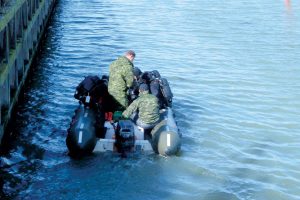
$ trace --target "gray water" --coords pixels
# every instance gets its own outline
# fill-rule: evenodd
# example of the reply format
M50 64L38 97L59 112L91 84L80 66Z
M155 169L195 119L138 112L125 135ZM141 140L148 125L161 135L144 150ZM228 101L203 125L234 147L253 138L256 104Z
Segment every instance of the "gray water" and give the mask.
M1 165L0 172L3 186L0 199L122 199L223 200L249 199L295 200L300 198L300 48L300 1L242 0L212 1L194 0L154 1L88 0L60 0L56 9L30 80L25 90L24 99L18 107L11 136L5 142L5 150L1 155ZM111 153L99 154L79 160L73 160L67 154L65 143L66 132L77 104L73 96L75 88L84 76L91 74L103 75L107 73L109 64L128 49L134 49L137 55L134 65L145 71L156 69L169 80L174 96L173 107L180 130L183 135L181 152L179 156L166 158L156 155L136 155L125 160Z

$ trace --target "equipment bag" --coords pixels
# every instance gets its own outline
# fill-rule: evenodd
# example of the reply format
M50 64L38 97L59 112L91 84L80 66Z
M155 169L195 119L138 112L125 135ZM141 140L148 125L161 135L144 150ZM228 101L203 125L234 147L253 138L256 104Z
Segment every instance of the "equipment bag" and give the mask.
M156 79L154 80L150 83L150 93L157 97L159 101L159 107L162 108L164 103L164 99L160 88L160 80Z
M74 96L76 99L80 99L80 97L85 96L91 95L91 94L98 83L99 83L100 79L98 76L86 76L83 81L76 87L76 92Z
M149 84L154 80L156 79L160 79L161 78L160 73L156 70L152 70L154 71L147 71L142 74L140 80L141 78L141 82L143 82Z
M168 82L167 79L163 78L161 78L160 83L160 88L165 101L164 103L167 104L165 105L171 107L172 105L172 101L173 95Z
M161 79L161 75L160 74L157 70L153 70L151 73L152 77L152 79Z
M101 100L101 97L105 97L108 95L107 84L107 79L103 78L101 80L98 76L94 76L88 75L90 76L86 76L82 82L76 87L76 90L74 96L77 99L81 102L87 105L90 105L90 103L95 103Z

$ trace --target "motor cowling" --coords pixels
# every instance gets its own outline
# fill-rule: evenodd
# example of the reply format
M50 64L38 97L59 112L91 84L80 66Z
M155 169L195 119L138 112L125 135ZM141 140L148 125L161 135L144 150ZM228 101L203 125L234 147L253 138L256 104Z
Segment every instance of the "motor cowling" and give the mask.
M134 148L135 143L134 126L132 121L130 120L119 120L116 131L116 138L115 145L119 153L122 153L130 151Z

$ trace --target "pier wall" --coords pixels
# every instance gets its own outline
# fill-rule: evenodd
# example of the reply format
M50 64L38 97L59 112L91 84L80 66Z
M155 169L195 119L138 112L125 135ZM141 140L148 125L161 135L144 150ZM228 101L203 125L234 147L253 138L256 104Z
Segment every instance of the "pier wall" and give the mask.
M0 0L0 145L6 127L10 119L12 112L14 106L18 100L19 94L27 76L30 67L45 29L47 25L47 22L57 0Z

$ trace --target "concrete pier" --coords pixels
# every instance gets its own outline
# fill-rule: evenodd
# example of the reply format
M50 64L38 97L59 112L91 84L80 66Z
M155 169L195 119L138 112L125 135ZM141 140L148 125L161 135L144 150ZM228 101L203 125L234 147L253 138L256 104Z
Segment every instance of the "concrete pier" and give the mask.
M22 87L23 86L33 59L35 55L39 43L47 24L48 19L54 7L56 0L0 0L0 145L6 127L11 116L13 108L17 101Z

